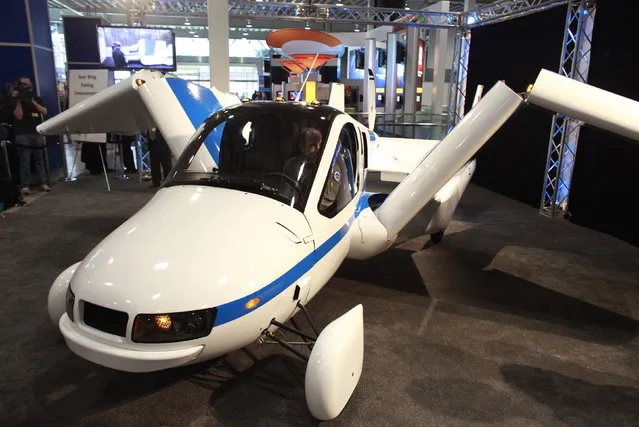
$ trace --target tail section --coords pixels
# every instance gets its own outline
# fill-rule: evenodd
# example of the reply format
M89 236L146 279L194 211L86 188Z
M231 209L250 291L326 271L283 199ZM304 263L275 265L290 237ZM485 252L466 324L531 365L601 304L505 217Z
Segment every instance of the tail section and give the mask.
M368 104L367 108L368 118L368 127L370 131L374 131L375 122L376 118L376 92L375 77L373 71L370 69L368 69L368 78L366 90L367 90Z
M339 110L343 112L345 109L345 96L344 85L340 83L331 83L330 88L329 101L328 105Z
M38 126L37 131L43 134L86 133L125 133L130 134L141 133L156 126L160 129L174 156L178 158L195 131L206 118L217 110L239 102L239 99L226 94L220 97L220 92L174 77L161 75L161 73L143 70L76 105ZM201 151L195 161L206 171L217 164L219 157L219 141L215 141L210 135L205 144L209 153Z
M471 108L474 108L481 99L483 92L484 86L479 84L476 90L475 96L473 100L473 103Z
M386 229L389 240L393 239L445 185L454 176L522 104L523 99L502 82L498 82L459 123L441 143L437 145L405 179L392 191L384 202L374 213Z

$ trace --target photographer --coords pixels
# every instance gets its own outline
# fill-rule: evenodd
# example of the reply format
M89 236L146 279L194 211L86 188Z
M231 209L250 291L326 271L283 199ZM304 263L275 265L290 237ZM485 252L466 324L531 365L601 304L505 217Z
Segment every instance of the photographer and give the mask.
M21 77L10 88L12 101L13 125L20 163L20 179L23 195L28 195L32 179L31 174L31 161L33 160L40 185L43 191L49 191L52 189L47 185L44 159L44 139L37 133L36 128L42 121L42 115L47 115L47 110L42 99L33 95L33 89L31 79L27 77Z

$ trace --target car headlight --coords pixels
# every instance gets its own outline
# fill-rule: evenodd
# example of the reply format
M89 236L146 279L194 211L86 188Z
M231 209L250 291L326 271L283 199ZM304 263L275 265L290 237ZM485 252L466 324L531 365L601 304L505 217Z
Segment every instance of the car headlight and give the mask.
M209 309L174 313L156 314L140 314L136 316L133 327L132 340L139 343L164 343L190 340L200 338L208 335L211 331L215 318L217 310L213 308Z
M75 300L75 296L73 292L72 291L70 286L67 287L66 298L66 312L68 316L73 323L74 319L74 316L73 311Z

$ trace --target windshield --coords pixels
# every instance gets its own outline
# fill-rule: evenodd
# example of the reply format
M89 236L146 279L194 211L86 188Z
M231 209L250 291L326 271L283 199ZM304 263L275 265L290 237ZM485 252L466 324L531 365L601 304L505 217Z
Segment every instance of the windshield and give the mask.
M259 102L244 104L215 113L202 124L178 161L164 186L185 185L204 185L234 189L258 194L275 199L303 211L318 167L331 123L338 111L327 107L316 107L287 103Z

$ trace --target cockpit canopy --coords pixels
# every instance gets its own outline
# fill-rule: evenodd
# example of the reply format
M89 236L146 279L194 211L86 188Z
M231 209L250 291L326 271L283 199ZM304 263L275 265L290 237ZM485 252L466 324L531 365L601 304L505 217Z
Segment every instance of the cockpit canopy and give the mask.
M277 200L303 211L309 195L326 142L333 119L339 114L338 110L323 106L308 106L296 103L257 102L244 104L219 111L208 118L199 128L190 142L164 185L204 185L228 188L260 194Z

